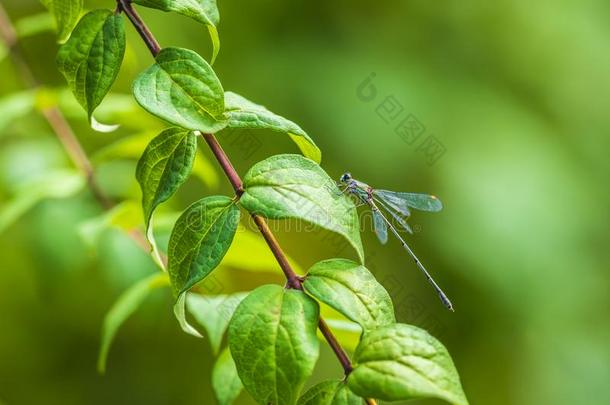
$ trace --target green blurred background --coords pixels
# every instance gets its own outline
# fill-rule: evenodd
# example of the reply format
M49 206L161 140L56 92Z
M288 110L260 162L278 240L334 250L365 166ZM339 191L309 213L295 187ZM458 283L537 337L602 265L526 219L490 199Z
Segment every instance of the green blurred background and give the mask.
M610 4L606 1L385 1L219 1L221 50L215 68L226 90L233 90L300 124L323 150L323 167L333 178L350 169L354 176L380 188L436 193L446 206L440 214L417 213L410 219L417 232L408 241L453 300L457 312L448 313L394 240L383 248L368 230L363 234L368 265L393 296L399 320L427 328L447 346L460 372L465 391L473 404L610 404L609 192L610 153ZM119 294L135 281L155 271L153 263L121 231L105 225L99 207L86 191L63 198L23 197L24 190L44 189L45 174L73 166L39 112L25 110L13 119L5 104L0 104L0 287L0 404L213 404L209 380L213 359L208 345L181 332L171 312L170 292L158 290L120 331L111 351L106 376L98 375L95 368L102 318ZM96 157L96 170L105 191L118 200L139 200L133 159L100 152L118 140L162 126L129 102L130 81L153 61L130 26L125 64L110 98L100 107L100 121L123 124L117 132L95 133L69 96L60 97L63 109L88 153ZM323 258L355 256L342 241L325 233L278 229L279 240L299 268L304 269ZM162 44L192 48L208 58L211 52L206 29L185 17L138 8ZM218 135L241 174L256 162L272 154L298 151L288 139L263 132ZM282 280L277 266L255 271L240 268L239 262L269 258L265 250L241 248L213 281L226 293ZM65 86L53 63L57 47L51 31L22 38L25 55L39 82L52 89ZM169 218L201 196L232 191L203 146L208 165L164 209ZM5 56L0 62L0 97L25 89L13 63ZM1 0L13 21L45 11L35 0ZM313 381L340 375L340 367L325 345ZM86 1L86 7L113 7L113 1ZM407 136L397 128L405 118L411 125ZM243 393L238 404L253 403Z

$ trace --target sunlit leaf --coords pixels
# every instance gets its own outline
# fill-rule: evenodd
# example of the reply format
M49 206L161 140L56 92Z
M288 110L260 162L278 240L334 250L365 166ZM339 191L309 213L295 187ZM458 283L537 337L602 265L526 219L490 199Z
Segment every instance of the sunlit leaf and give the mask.
M321 152L310 137L297 124L271 112L261 105L256 104L233 92L225 92L225 107L229 118L228 127L232 128L255 129L267 129L288 135L297 145L305 156L320 164L321 159Z
M212 68L203 58L193 51L186 49L170 47L162 49L156 58L156 63L138 76L134 83L133 90L136 99L140 105L152 114L173 124L188 129L211 133L221 130L228 124L224 111L224 92L221 84Z
M0 99L0 134L5 134L4 129L13 122L26 115L33 110L35 105L36 95L34 91L28 90L9 94L1 98Z
M245 192L239 200L243 207L249 211L271 219L280 219L295 218L309 222L344 236L356 250L361 261L365 258L360 237L359 220L353 202L338 189L335 183L317 163L300 155L276 155L258 163L251 168L244 177L244 186Z
M26 16L21 18L15 22L15 30L19 38L23 38L35 35L41 33L53 30L55 26L55 22L53 16L47 12L35 14Z
M354 370L348 376L348 387L360 396L390 401L405 400L421 398L438 398L443 399L455 405L467 405L468 402L462 389L459 377L452 360L445 347L425 331L413 326L402 324L393 324L365 333L353 357Z
M266 285L256 289L247 296L238 307L229 325L229 342L231 353L236 364L239 376L246 389L259 404L294 404L305 382L312 372L319 354L319 343L316 336L316 331L319 315L319 309L317 303L301 291L285 289L276 285Z
M297 403L297 405L364 405L364 400L353 393L347 386L345 382L341 381L324 381L312 387L304 394L301 397Z
M143 222L142 210L139 203L135 201L128 200L121 202L99 216L87 220L79 225L78 230L80 235L88 245L93 246L95 245L104 231L111 228L117 228L127 233L139 227Z
M86 184L83 176L78 172L67 170L54 170L23 183L19 187L13 198L0 206L0 233L4 231L13 223L39 202L49 198L65 198L73 195L82 189Z
M189 294L187 298L187 308L197 322L204 327L207 333L213 353L218 354L224 334L231 318L237 306L247 294L245 293L234 293L229 295L207 295Z
M243 385L238 375L235 363L228 348L225 348L217 359L212 371L212 386L219 405L231 405L239 395L243 389Z
M57 56L57 64L60 71L64 76L76 98L86 111L90 119L94 110L101 102L110 89L120 69L125 49L125 42L124 21L122 16L113 13L109 10L100 9L88 13L81 19L70 38L60 49Z
M102 337L97 367L100 374L105 372L108 353L111 344L120 326L136 311L152 290L169 284L169 280L167 274L163 273L159 273L150 276L134 284L121 295L105 316L102 329Z
M213 52L211 63L213 64L216 57L219 51L220 43L217 28L220 19L218 9L216 4L216 0L134 0L133 2L144 6L157 9L168 12L172 11L192 18L197 21L206 25L212 40Z
M330 259L316 264L310 268L303 285L307 293L337 310L351 320L360 324L365 331L394 323L395 319L393 305L389 295L382 285L378 283L374 276L363 266L351 261L343 259Z
M58 37L58 42L62 43L66 41L79 20L83 7L84 0L41 0L41 2L50 12L53 16L55 21Z

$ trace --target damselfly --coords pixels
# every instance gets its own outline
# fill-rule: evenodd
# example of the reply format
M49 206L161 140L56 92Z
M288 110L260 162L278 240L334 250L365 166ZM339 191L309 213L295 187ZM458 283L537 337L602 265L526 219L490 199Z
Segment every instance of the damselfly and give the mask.
M442 203L436 196L425 194L397 192L374 189L368 185L353 178L349 172L343 174L340 179L345 191L354 196L363 204L367 204L371 209L373 216L373 224L376 235L382 244L386 243L388 239L387 229L389 228L412 258L437 293L441 301L449 310L454 311L451 302L404 240L396 228L381 211L380 208L390 214L399 227L412 234L412 231L406 220L410 215L410 208L424 211L437 212L442 209Z

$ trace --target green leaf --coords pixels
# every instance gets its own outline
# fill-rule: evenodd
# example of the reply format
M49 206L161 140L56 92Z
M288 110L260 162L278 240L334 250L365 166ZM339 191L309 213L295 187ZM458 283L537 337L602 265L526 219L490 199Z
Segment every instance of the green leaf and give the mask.
M229 345L240 377L246 389L259 404L295 404L297 397L305 382L312 373L319 354L319 343L316 336L316 330L319 318L319 308L316 302L299 290L286 290L276 285L266 285L258 288L249 294L238 307L229 325Z
M180 326L184 332L191 335L195 337L201 338L203 336L186 320L186 300L189 292L185 292L180 294L177 299L173 309L176 318Z
M69 38L71 33L78 21L83 8L84 0L41 0L41 2L51 13L55 19L58 36L58 42L63 43Z
M365 267L349 260L341 259L332 259L316 263L309 271L303 285L307 293L332 307L351 320L358 323L364 331L395 323L395 318L393 306L390 296L383 287Z
M344 381L324 381L310 388L298 401L298 405L364 405L364 400L353 393L346 385Z
M295 142L302 152L304 156L309 158L320 164L321 159L321 152L310 137L297 124L271 112L261 105L258 105L235 93L231 92L225 92L225 104L227 113L229 118L228 127L234 128L255 129L268 129L288 135Z
M223 336L231 318L236 308L247 294L245 293L235 293L228 295L204 296L196 294L189 294L187 298L187 309L199 323L203 326L207 333L213 353L217 355L221 345Z
M133 2L143 6L157 9L168 12L176 12L191 18L207 26L213 45L213 53L211 63L213 64L216 57L219 51L220 43L217 28L220 19L219 12L217 7L216 0L133 0Z
M132 200L126 200L117 204L108 211L106 211L96 217L89 218L78 225L78 233L88 245L93 247L99 240L103 232L108 229L113 228L119 229L126 233L138 228L142 224L143 220L142 211L139 203Z
M450 356L444 346L425 331L413 326L402 324L394 324L371 331L364 335L353 357L354 369L348 377L348 385L352 391L363 397L376 398L389 401L404 400L420 398L441 398L455 405L467 405L468 402L462 389L458 374Z
M34 109L36 97L35 91L27 90L9 94L0 98L0 134L5 134L4 129L10 125L13 122L26 115Z
M167 285L169 280L166 273L152 275L134 284L122 294L105 316L102 329L102 334L100 350L98 360L98 371L103 374L105 371L108 352L115 335L120 327L138 308L150 293L154 289Z
M53 170L24 182L20 185L13 198L0 205L0 233L4 232L7 228L38 203L46 199L53 198L65 198L73 195L84 188L86 182L84 176L79 172L72 170L63 170Z
M15 30L19 38L24 38L48 31L53 31L55 23L52 14L45 12L27 16L20 19L15 22Z
M244 178L244 187L245 191L240 200L243 207L249 211L271 219L280 219L295 218L304 220L344 236L357 251L360 261L364 261L364 254L359 231L359 219L353 202L338 189L336 184L317 163L299 155L276 155L254 165L248 172Z
M152 214L157 206L170 198L187 179L191 172L197 149L197 138L194 132L175 127L165 130L152 140L143 152L136 169L136 178L142 190L142 204L147 232L150 225Z
M212 371L212 386L219 405L231 405L239 395L243 389L243 385L238 375L236 366L228 348L225 348L217 359Z
M139 104L152 114L173 124L187 129L209 133L217 132L227 126L227 119L224 113L224 92L220 82L210 65L196 53L190 50L170 47L162 50L156 58L156 63L143 72L136 78L133 88L134 95Z
M169 240L168 253L169 266L168 270L173 288L177 295L181 294L205 278L220 262L230 246L236 231L240 215L239 209L231 198L221 196L210 196L202 199L190 205L177 220Z
M120 69L125 49L125 42L124 21L122 15L117 15L108 10L100 10L87 13L78 24L70 38L60 49L57 56L57 64L60 71L65 77L76 98L86 111L90 120L95 109L101 102L110 89Z

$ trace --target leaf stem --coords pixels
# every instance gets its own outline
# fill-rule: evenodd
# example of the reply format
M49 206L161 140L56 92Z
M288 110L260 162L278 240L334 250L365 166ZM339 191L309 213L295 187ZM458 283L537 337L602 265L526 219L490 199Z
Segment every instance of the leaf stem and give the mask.
M288 282L288 286L291 288L302 290L302 286L298 276L293 270L282 249L269 227L265 219L257 214L251 214L258 228L281 268ZM204 138L233 187L235 192L238 197L244 192L242 180L229 159L213 134L202 134ZM159 53L160 47L154 36L132 6L130 0L117 0L117 4L123 9L139 34L148 47L152 55L155 56ZM319 329L333 350L343 368L345 375L349 375L352 370L351 361L324 320L320 318L319 325ZM366 400L371 405L375 405L374 400Z

